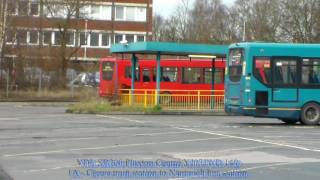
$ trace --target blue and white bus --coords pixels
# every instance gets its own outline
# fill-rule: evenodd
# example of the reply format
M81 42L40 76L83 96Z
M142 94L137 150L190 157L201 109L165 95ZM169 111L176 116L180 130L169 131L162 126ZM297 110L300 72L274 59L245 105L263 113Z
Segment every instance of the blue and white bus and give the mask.
M229 113L237 113L250 116L279 118L282 122L293 124L299 121L303 124L308 125L314 125L319 124L320 120L320 44L290 44L268 43L238 43L230 46L227 58L228 62L226 66L225 89L225 110Z

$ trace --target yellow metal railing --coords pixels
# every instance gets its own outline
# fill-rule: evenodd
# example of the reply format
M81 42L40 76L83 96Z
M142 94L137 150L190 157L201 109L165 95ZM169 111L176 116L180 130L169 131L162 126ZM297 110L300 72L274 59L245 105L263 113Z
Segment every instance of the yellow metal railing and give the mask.
M159 90L159 104L163 109L168 110L193 110L202 111L206 110L215 111L220 112L218 111L223 111L224 107L224 90L217 90L213 91L207 90ZM141 106L146 108L155 106L157 103L157 91L148 89L137 89L133 90L129 89L121 89L119 95L120 93L120 100L122 104L129 105Z

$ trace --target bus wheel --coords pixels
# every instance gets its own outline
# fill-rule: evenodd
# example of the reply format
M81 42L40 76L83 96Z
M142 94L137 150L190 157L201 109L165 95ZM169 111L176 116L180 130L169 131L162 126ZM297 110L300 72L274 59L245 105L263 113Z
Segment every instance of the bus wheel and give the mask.
M291 119L287 119L281 118L283 119L279 119L286 124L291 125L297 124L296 123L300 120Z
M301 119L301 123L307 125L318 125L320 121L320 106L318 104L314 103L308 103L302 108Z

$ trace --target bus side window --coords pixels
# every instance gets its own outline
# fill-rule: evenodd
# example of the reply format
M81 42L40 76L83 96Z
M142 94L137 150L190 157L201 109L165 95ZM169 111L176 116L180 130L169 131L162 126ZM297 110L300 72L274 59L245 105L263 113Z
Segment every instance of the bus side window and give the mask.
M303 59L302 72L302 84L307 85L319 85L320 83L320 59Z
M160 71L161 75L160 80L162 82L177 82L178 80L178 68L174 67L161 67ZM153 79L155 83L157 78L157 73L155 68L153 71Z
M278 85L291 85L296 84L297 80L297 63L295 59L277 59L276 58L275 63L274 83Z
M214 71L215 71L214 74L214 84L223 84L224 82L224 69L220 68L215 68ZM212 68L204 68L203 73L204 71L204 84L212 84Z
M271 81L271 65L270 58L264 57L256 57L255 59L254 76L255 78L264 84L269 85Z
M149 69L143 69L142 76L143 74L143 82L150 82L151 80L150 76L151 78L151 73Z
M131 67L129 66L128 65L125 69L125 78L130 79L131 79L132 73L131 74L132 70L131 72ZM140 76L139 69L137 66L135 74L135 81L139 81L140 80Z
M198 84L202 83L202 68L197 68L193 67L191 68L182 68L182 75L183 83L186 84Z
M161 81L164 82L177 82L178 78L178 68L174 67L161 67Z

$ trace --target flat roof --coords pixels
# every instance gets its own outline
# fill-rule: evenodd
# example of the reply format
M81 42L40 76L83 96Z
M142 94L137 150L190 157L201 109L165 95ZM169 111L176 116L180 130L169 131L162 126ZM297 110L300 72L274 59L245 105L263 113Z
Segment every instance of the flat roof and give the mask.
M220 45L198 44L181 43L161 42L156 42L152 41L150 42L140 42L125 44L116 44L112 45L110 52L112 53L119 54L156 54L160 53L160 55L175 55L179 56L198 55L211 55L219 57L226 57L226 55L228 51L228 45Z

